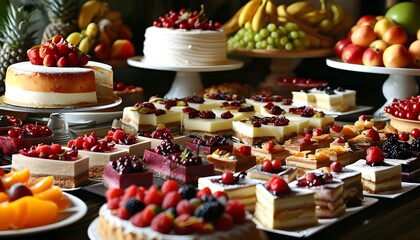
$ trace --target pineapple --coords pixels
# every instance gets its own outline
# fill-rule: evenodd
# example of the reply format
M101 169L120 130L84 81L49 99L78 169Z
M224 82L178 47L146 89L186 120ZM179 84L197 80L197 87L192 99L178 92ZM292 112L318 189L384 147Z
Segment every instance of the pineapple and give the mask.
M28 29L31 27L31 23L29 20L33 14L33 12L28 13L24 11L23 5L19 7L11 3L7 11L7 16L3 21L2 26L0 30L0 44L1 42L0 51L0 94L3 94L5 90L4 87L4 83L6 71L9 65L27 60L27 56L26 51L34 45L35 33Z
M51 38L55 35L61 35L65 38L71 33L78 30L76 23L77 16L79 8L78 0L44 0L45 8L50 22L45 28L43 34L43 41Z

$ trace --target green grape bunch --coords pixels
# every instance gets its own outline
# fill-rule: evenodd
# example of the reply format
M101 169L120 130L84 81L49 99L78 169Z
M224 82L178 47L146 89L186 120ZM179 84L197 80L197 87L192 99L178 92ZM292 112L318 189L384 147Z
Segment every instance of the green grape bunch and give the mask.
M293 50L303 50L309 47L309 42L304 31L300 30L298 25L292 22L288 22L281 26L278 26L273 23L269 23L266 27L262 28L257 32L253 31L249 23L246 24L237 31L233 36L229 37L227 44L229 49L262 49Z

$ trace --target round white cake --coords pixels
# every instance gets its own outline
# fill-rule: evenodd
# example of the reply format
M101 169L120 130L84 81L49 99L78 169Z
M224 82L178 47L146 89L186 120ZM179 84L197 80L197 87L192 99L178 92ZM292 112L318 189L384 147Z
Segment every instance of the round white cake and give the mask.
M227 62L226 41L226 34L222 31L200 30L171 29L169 28L160 28L152 26L146 29L143 53L144 53L144 61L151 64L156 64L182 66L208 66L225 64Z

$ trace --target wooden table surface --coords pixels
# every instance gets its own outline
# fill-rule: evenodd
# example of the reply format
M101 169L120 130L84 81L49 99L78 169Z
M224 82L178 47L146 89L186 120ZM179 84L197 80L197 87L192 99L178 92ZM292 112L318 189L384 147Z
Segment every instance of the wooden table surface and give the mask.
M393 199L381 198L374 204L364 209L329 226L305 239L373 239L377 238L386 239L420 239L420 186L419 186ZM69 193L79 198L86 203L88 210L86 214L82 219L71 225L57 229L37 234L28 235L17 237L7 237L7 239L65 239L78 240L89 239L87 230L92 221L98 216L99 207L106 201L104 197L84 189L80 189ZM270 233L266 233L269 239L296 239L298 238Z

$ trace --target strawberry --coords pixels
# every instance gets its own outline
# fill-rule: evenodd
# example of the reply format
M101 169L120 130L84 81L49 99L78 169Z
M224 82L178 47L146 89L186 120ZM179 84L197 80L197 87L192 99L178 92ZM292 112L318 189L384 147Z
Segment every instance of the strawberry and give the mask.
M231 200L230 202L229 200L225 207L225 211L230 214L233 218L235 223L242 223L245 221L246 213L245 205L241 202L237 200Z
M173 226L173 220L170 214L169 214L165 212L161 212L152 219L151 224L152 229L160 233L166 234L170 232L172 230Z
M124 206L120 206L117 211L117 215L120 219L127 220L130 218L130 215L127 210Z
M210 195L212 194L210 188L206 187L202 189L197 191L196 196L197 198L201 199L203 196Z
M116 129L115 132L114 132L112 137L114 142L117 143L118 143L124 139L125 135L125 134L124 130L120 129Z
M375 142L379 141L380 139L379 133L375 130L374 129L370 129L368 130L367 130L365 134L366 134L367 137L371 138L372 141Z
M137 192L135 197L137 197L135 198L141 201L144 201L144 199L146 191L145 187L141 186L139 188L138 186Z
M152 220L156 215L158 211L158 206L153 204L146 206L142 211L135 214L130 220L133 225L140 227L146 227L150 225L152 221Z
M162 185L161 190L163 194L166 194L172 191L178 191L179 187L179 184L174 180L166 180Z
M267 149L265 150L271 151L273 149L274 145L273 141L269 141L262 143L261 148L263 149Z
M185 214L193 215L195 208L193 204L188 200L186 199L181 199L176 206L176 211L178 215Z
M180 200L182 199L181 194L177 191L172 191L164 195L164 198L162 203L162 207L165 209L171 208L175 208Z
M113 210L114 210L118 209L121 201L121 197L113 197L115 198L108 199L107 202L108 209Z
M164 199L164 196L162 192L155 187L153 186L151 187L150 187L146 193L145 198L144 196L144 201L146 205L152 204L156 204L157 206L161 206Z
M51 147L49 145L39 144L36 148L35 150L38 155L41 156L41 155L46 156L50 155L52 152Z
M366 159L367 164L375 164L382 163L384 160L384 155L380 148L376 146L372 147L369 147L366 151L367 154Z
M50 146L52 154L62 154L63 152L63 150L60 144L51 144L51 146Z
M290 188L283 178L282 178L278 176L274 176L269 180L270 186L269 184L270 189L275 195L280 194L286 194L290 193L291 189Z
M223 213L216 221L215 224L215 228L218 230L223 231L227 231L233 228L234 224L234 219L231 215L227 213Z
M125 189L124 194L122 200L123 204L124 203L129 199L136 196L137 192L137 186L133 184L134 185L131 185L127 188Z
M107 200L110 200L114 198L122 196L124 194L124 190L117 188L110 188L105 192L105 196Z
M243 146L239 147L240 148L234 150L234 153L239 154L241 154L247 156L251 155L251 147L249 146Z

